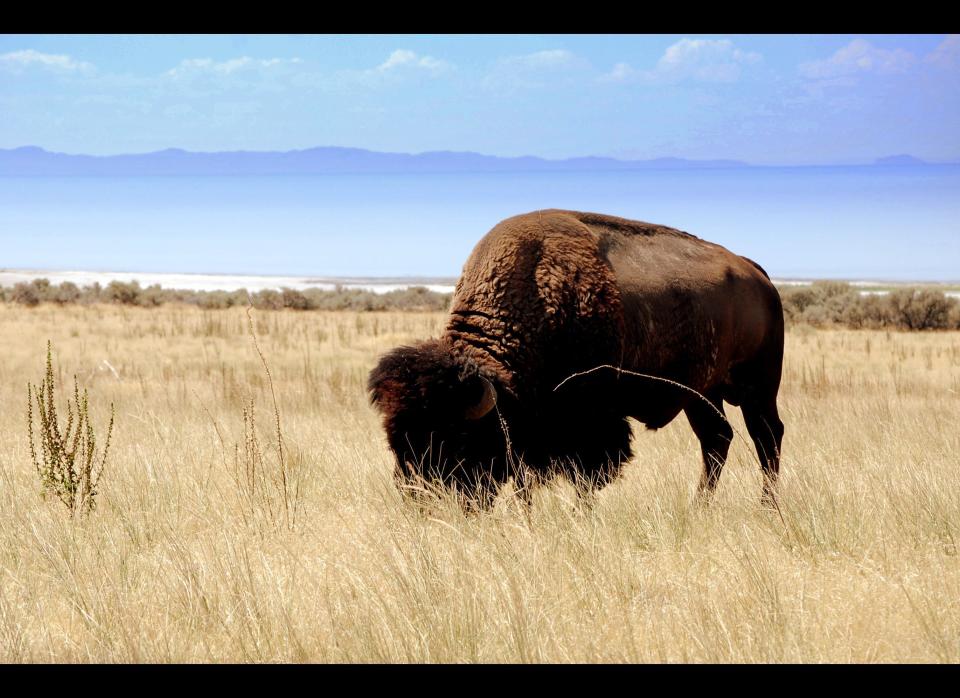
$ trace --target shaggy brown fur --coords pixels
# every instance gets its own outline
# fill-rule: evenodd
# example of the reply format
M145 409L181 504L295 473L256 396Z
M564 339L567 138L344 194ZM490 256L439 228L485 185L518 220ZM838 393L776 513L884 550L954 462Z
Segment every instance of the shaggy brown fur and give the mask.
M446 331L441 338L398 349L382 358L368 380L373 402L381 411L400 480L420 475L465 489L480 488L482 503L488 503L496 488L513 475L522 485L562 472L589 488L602 486L614 478L631 454L629 416L657 430L683 411L701 443L704 468L699 490L708 494L715 487L733 434L723 415L723 401L740 406L763 465L765 498L770 496L778 470L783 426L776 407L783 352L783 313L778 293L760 266L721 247L672 228L591 213L547 209L510 218L494 227L473 249L457 286ZM612 370L598 370L562 383L568 376L606 364L675 381L707 397L709 404L686 389ZM485 379L496 391L497 405L478 420L463 417L483 397Z

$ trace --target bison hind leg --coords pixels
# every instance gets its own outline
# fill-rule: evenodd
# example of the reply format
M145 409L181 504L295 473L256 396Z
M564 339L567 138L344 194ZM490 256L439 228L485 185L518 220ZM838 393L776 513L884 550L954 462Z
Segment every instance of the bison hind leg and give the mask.
M754 443L760 461L763 474L763 491L762 500L765 505L774 506L774 492L779 473L782 440L784 432L784 426L779 416L775 399L758 402L745 402L742 410L747 429Z
M774 492L779 473L781 450L784 427L778 412L777 397L781 378L783 345L781 335L776 342L772 343L765 352L750 362L736 367L733 373L742 412L748 432L754 443L763 474L763 491L762 502L766 505L775 505Z

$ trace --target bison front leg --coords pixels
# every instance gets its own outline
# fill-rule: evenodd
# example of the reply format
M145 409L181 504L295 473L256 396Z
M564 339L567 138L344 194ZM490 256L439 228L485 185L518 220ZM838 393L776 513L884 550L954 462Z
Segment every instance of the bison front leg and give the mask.
M467 473L458 471L451 479L450 483L465 514L474 514L492 509L505 478L498 476L492 469Z
M456 493L457 499L464 513L468 515L476 514L481 512L488 511L493 508L497 494L497 491L491 488L482 487L471 490L456 489Z
M598 492L618 477L623 464L622 454L618 455L616 460L605 454L603 460L591 467L581 468L571 477L577 496L577 508L580 513L590 512L594 507Z
M514 487L515 493L521 503L529 520L533 502L533 491L541 482L540 475L535 471L529 468L525 464L521 464L515 468L513 474Z
M693 430L700 442L704 469L698 487L698 497L703 501L708 500L715 488L728 454L730 444L733 437L733 430L725 416L722 399L718 393L711 393L706 396L709 402L697 398L687 406L684 411Z
M574 486L577 494L577 509L582 512L591 510L595 503L597 493L620 476L623 466L632 456L630 424L625 417L616 414L602 416L584 426L582 440L570 449L574 456L563 459L561 469Z

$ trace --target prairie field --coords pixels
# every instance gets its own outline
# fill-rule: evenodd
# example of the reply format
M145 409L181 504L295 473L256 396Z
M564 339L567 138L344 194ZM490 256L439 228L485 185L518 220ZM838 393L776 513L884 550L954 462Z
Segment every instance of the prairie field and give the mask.
M465 515L452 497L439 497L423 512L400 496L393 483L391 454L365 391L366 375L382 351L441 331L445 313L252 311L259 353L244 309L206 310L191 306L0 306L0 662L959 662L960 652L960 333L789 328L779 405L786 430L777 511L760 507L760 470L737 408L727 410L737 434L716 495L708 506L693 498L701 467L699 446L683 415L657 433L635 428L635 458L589 508L579 507L572 486L558 481L537 491L529 518L508 487L489 514ZM43 377L49 339L62 416L76 380L89 391L90 419L102 446L113 402L115 425L93 512L74 516L54 495L43 495L27 437L27 386Z

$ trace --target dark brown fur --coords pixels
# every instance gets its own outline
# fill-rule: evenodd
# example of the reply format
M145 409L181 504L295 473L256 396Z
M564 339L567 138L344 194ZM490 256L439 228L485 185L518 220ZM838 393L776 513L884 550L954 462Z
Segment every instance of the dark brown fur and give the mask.
M400 480L418 475L489 494L513 475L525 485L528 474L538 479L561 471L591 488L611 481L631 454L629 416L656 430L684 412L701 443L704 471L699 488L708 494L715 487L733 434L722 414L724 401L741 406L765 473L764 497L771 496L778 469L783 426L776 407L783 352L783 315L779 294L758 264L689 234L666 227L592 213L546 210L508 218L492 229L474 248L457 286L446 331L441 338L398 349L383 357L368 379L373 402L381 411ZM712 407L688 390L606 369L559 384L571 375L605 364L673 380L707 397ZM484 377L495 387L498 407L476 421L463 418L464 410L482 396Z

